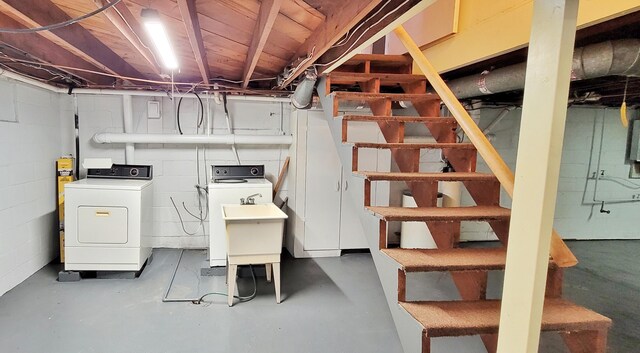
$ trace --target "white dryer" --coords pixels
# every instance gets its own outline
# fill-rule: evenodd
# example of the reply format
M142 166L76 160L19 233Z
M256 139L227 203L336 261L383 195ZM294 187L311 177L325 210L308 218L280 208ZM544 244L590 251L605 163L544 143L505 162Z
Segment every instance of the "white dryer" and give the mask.
M221 267L226 266L227 252L227 247L225 223L222 216L222 204L240 204L242 199L246 201L251 195L256 204L263 204L272 203L273 184L264 177L264 166L260 165L235 166L229 165L222 166L212 166L212 182L208 185L209 197L209 217L210 221L209 252L209 267Z
M65 215L66 219L65 246L65 271L139 271L151 254L152 217L153 191L151 176L151 166L138 166L114 165L109 169L90 169L87 178L65 185Z

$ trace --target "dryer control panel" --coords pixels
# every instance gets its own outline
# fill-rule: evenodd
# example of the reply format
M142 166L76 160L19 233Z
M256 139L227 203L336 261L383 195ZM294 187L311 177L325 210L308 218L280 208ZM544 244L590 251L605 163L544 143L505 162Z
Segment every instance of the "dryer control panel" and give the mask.
M87 171L87 178L98 178L121 179L133 179L152 180L152 165L135 165L117 164L113 164L111 168L89 168Z

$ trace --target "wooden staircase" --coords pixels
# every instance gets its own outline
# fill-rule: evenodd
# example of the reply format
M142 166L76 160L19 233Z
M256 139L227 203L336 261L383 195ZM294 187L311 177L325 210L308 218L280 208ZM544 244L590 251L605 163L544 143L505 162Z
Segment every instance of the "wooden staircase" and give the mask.
M494 175L476 172L477 150L472 143L458 143L456 133L458 125L455 118L440 116L440 100L438 96L427 92L427 80L423 75L411 75L411 60L403 56L357 55L337 70L325 76L319 90L325 111L329 109L343 144L351 146L350 158L354 177L363 180L362 204L370 215L378 219L377 244L373 244L371 251L379 251L397 264L396 289L393 300L420 325L422 332L420 340L422 352L431 352L431 338L438 337L480 335L487 352L496 352L500 310L500 300L487 300L487 285L488 271L504 270L509 233L510 210L500 206L500 183ZM550 259L542 331L559 331L571 353L601 353L606 351L606 336L611 322L608 318L562 299L563 268ZM455 301L407 301L407 272L449 272L462 300ZM387 237L388 221L425 221L439 249L411 249L389 248ZM372 184L381 181L405 182L419 207L411 208L379 206L373 205L371 196ZM461 222L488 222L503 246L498 248L459 248ZM476 205L452 208L437 207L438 182L459 180L465 187ZM358 167L358 152L362 149L388 149L400 172L361 171ZM348 124L354 121L378 124L387 143L367 143L349 140ZM437 148L455 171L446 173L424 173L419 170L420 150ZM435 139L435 143L405 143L405 123L423 123ZM345 102L358 102L369 106L373 115L340 115L340 106ZM410 102L420 116L392 116L393 102ZM394 314L395 321L402 320L402 314ZM381 282L388 276L381 273Z

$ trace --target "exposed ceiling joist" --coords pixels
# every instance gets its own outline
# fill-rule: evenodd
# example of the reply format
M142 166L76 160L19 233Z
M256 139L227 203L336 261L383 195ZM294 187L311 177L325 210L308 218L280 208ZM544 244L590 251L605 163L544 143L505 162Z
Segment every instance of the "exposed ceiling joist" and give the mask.
M150 45L144 41L145 36L141 36L142 30L140 24L130 11L123 0L114 6L102 12L105 16L116 28L124 37L147 62L149 67L153 73L163 78L162 71L153 53L150 49ZM107 0L93 0L99 9L109 4Z
M253 38L248 51L247 58L244 70L242 87L246 88L258 62L278 14L283 0L263 0L260 7Z
M339 40L352 28L365 18L374 8L380 4L382 0L345 0L336 5L332 12L328 14L325 22L316 28L308 39L298 49L295 54L291 59L292 62L302 57L306 57L313 52L313 58L302 63L280 86L284 87L288 85L298 76L314 63L314 58L318 58L331 48L331 46Z
M99 69L84 60L57 46L48 40L37 34L21 34L15 35L4 33L0 33L0 41L14 48L25 52L41 61L53 64L75 67L81 69L95 71ZM91 83L102 85L112 85L115 81L114 79L106 76L84 72L66 71L69 73ZM20 23L0 12L0 27L7 28L24 28Z
M77 24L53 30L38 32L39 34L106 72L116 75L143 78L141 73L96 38L88 30ZM0 0L0 10L25 26L31 28L66 21L70 19L68 15L49 0Z
M186 29L187 33L195 58L197 64L203 80L207 85L210 81L210 76L211 78L207 56L202 37L202 35L196 7L195 0L178 0L178 4Z

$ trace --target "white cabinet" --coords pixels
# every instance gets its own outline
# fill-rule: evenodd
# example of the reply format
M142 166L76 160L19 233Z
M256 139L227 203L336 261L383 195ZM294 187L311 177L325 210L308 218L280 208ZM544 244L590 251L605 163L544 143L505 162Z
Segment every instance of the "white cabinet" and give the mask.
M287 247L295 257L338 256L341 250L369 248L358 216L356 207L364 207L364 201L355 205L346 192L351 187L362 187L361 182L356 186L348 185L351 174L351 165L342 165L323 111L297 111L296 124L297 138L292 166L295 170L295 190L289 201L290 218ZM350 122L348 134L350 141L373 142L380 142L382 138L379 128L373 123ZM361 150L359 160L359 170L371 170L388 171L390 164L390 156L376 150ZM374 188L372 198L373 201L381 188Z

